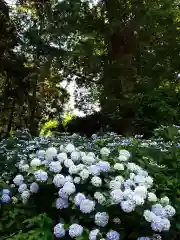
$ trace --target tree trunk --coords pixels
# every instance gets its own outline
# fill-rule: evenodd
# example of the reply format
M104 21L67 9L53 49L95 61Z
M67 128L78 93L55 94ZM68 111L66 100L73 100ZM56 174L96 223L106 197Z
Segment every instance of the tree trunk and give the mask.
M103 87L103 91L100 100L103 114L113 116L116 120L121 117L128 120L128 124L132 125L133 115L133 107L130 102L128 98L129 94L132 92L134 83L133 83L135 76L135 70L134 63L136 48L136 38L133 29L124 25L120 20L121 16L119 14L119 1L115 0L105 0L105 4L107 13L108 25L108 33L106 37L107 49L107 56L104 68Z

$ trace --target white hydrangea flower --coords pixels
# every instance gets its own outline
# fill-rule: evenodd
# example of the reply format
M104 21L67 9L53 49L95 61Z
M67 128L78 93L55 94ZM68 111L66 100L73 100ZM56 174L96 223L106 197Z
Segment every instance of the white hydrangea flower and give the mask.
M74 165L74 162L70 159L66 159L64 162L64 166L68 168L69 168Z
M149 176L148 175L145 179L145 184L146 182L147 186L150 186L150 188L153 184L153 178Z
M29 165L27 164L25 164L21 166L20 169L25 172L29 170Z
M111 180L109 184L109 188L112 189L120 189L122 184L122 182L121 181Z
M94 158L96 157L95 153L91 152L90 152L86 155Z
M119 151L119 155L122 155L127 157L128 158L132 157L131 156L130 152L124 149L123 149Z
M69 143L70 144L67 144L65 148L65 152L69 153L73 153L71 152L75 151L75 146L73 144Z
M138 205L143 205L144 203L144 198L141 196L137 194L134 194L132 199L136 204L136 205L140 206Z
M90 213L94 210L95 206L95 202L88 199L84 199L86 200L82 200L80 204L80 208L81 212L86 213Z
M81 178L79 177L75 177L73 181L75 184L79 184L81 182Z
M134 180L135 174L134 173L130 173L129 178L132 180Z
M120 162L124 162L128 161L128 158L126 156L122 155L121 154L118 158L118 159Z
M123 199L123 193L120 189L116 189L114 190L110 193L112 201L117 204L118 203L120 203Z
M39 157L43 157L44 159L46 152L45 150L40 150L38 151L37 152L37 156Z
M21 198L25 201L29 199L30 195L30 192L27 190L25 191L21 194Z
M109 218L109 217L108 213L104 212L97 212L95 215L95 223L97 226L104 227L108 224Z
M134 193L135 194L139 195L143 198L145 199L147 195L147 188L144 186L139 186L135 188Z
M134 178L134 182L137 184L141 185L145 185L146 179L144 176L140 175L136 175Z
M167 217L173 217L174 216L176 212L174 208L170 205L166 205L164 208L164 209L166 213Z
M25 184L21 184L18 189L18 192L21 193L23 193L26 189L27 191L27 185Z
M76 166L78 170L78 171L82 171L86 166L83 164L80 164L76 165Z
M64 152L65 151L64 146L65 145L60 145L60 149L59 147L60 152Z
M50 162L49 166L49 170L52 172L57 173L61 172L62 168L61 163L58 161L54 161Z
M46 151L46 156L47 160L51 160L55 157L57 156L57 149L53 147L49 147Z
M60 187L64 186L65 182L66 182L65 177L61 174L56 174L53 179L53 182L56 187Z
M71 154L71 158L73 162L77 162L80 158L80 152L76 151L73 151Z
M92 185L96 187L100 187L102 185L102 181L100 177L95 176L93 177L92 177L91 181Z
M156 202L157 201L157 197L154 193L150 192L148 194L148 201L151 202Z
M91 231L90 230L89 236L89 240L97 240L97 237L100 231L98 230L100 229L95 229Z
M71 175L73 174L77 174L78 172L78 167L77 169L76 165L71 165L73 166L69 167L69 170L68 170Z
M13 180L13 181L16 186L21 186L19 185L23 184L24 178L22 175L16 175L16 176Z
M166 205L168 205L170 201L168 197L166 195L165 197L163 197L160 199L160 203L165 206Z
M119 182L123 182L124 180L125 179L121 176L119 175L117 176L116 176L114 180L115 180Z
M81 151L80 154L81 158L87 155L86 154L86 153Z
M109 156L110 152L110 150L108 148L104 147L100 150L100 154L103 156Z
M88 179L89 175L89 171L85 169L83 169L79 174L82 179L83 180L84 180Z
M128 170L133 171L131 172L135 172L137 168L137 165L135 163L131 162L128 162L130 163L126 163L128 164L126 165Z
M82 158L82 162L87 165L93 165L91 164L95 163L95 161L96 161L94 157L86 155L87 156L83 156Z
M66 182L63 187L64 194L65 193L68 195L70 195L76 191L75 185L74 184L70 182Z
M57 156L58 161L61 163L63 163L67 158L67 154L63 152L61 154L60 152Z
M106 199L103 194L99 192L95 192L94 194L94 198L98 201L99 204L104 205L106 204Z
M37 193L39 189L39 185L35 182L33 182L32 184L31 182L30 188L30 192L35 193Z
M152 222L155 216L155 214L149 210L145 210L143 214L144 217L147 222Z
M34 158L30 163L31 166L33 167L37 167L41 165L42 163L40 159L36 158Z
M118 171L122 170L123 172L124 168L124 165L119 163L116 163L114 166L115 171L116 170L120 170Z

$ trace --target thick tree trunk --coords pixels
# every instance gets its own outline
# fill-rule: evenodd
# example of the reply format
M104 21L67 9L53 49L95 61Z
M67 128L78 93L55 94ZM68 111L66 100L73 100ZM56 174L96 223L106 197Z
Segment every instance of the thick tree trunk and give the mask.
M104 68L103 89L102 95L100 100L103 114L108 115L115 115L115 119L119 116L123 117L129 125L132 125L133 117L133 107L128 100L128 94L132 93L133 89L135 74L134 62L135 58L136 46L136 38L133 29L126 26L120 21L121 16L119 14L119 1L105 0L109 29L106 37L107 47L107 57ZM128 127L132 129L132 126Z

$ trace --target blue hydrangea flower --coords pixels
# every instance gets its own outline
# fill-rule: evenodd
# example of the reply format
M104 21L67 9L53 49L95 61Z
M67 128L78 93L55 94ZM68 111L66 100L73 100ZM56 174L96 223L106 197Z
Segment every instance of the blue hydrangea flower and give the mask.
M95 165L98 166L101 172L108 172L111 168L109 162L104 161L100 161Z
M3 189L2 192L2 194L5 194L10 195L10 190L8 189Z
M57 224L54 228L54 235L58 238L64 237L65 235L65 233L64 224L58 223L60 224Z
M11 199L9 195L5 194L3 194L1 198L2 203L9 203Z
M89 213L93 211L95 207L95 202L88 199L84 199L86 200L82 200L80 204L80 211L84 213Z
M70 237L75 238L82 235L83 231L83 227L81 225L77 224L72 224L69 228L69 233Z
M121 235L117 232L113 230L110 230L106 235L107 239L110 240L119 240L120 236Z
M57 209L61 209L68 208L68 200L66 199L61 198L57 198L56 201L56 207Z
M109 219L109 215L105 212L97 212L95 215L95 221L96 225L100 226L101 227L105 227L108 223Z
M76 206L80 206L81 202L86 199L85 195L81 193L79 193L75 196L74 201Z

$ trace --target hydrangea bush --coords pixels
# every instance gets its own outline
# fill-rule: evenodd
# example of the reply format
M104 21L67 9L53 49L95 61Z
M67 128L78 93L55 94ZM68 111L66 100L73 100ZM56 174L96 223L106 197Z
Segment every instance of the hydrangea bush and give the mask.
M134 161L132 154L128 151L119 147L120 145L132 147L143 141L138 137L128 140L114 134L108 134L103 138L99 138L94 134L91 140L75 135L70 137L62 136L56 139L50 138L41 138L42 141L32 140L24 150L18 153L17 172L7 180L5 173L5 177L6 183L10 185L11 193L7 189L3 189L1 195L1 204L8 203L12 201L35 207L37 214L46 213L53 221L53 233L55 238L69 238L88 239L92 240L99 239L117 240L122 239L136 239L140 240L159 239L163 236L170 230L172 217L175 215L175 208L171 206L169 198L165 196L159 199L156 193L157 186L153 184L154 180L145 169ZM23 149L25 142L22 142Z

